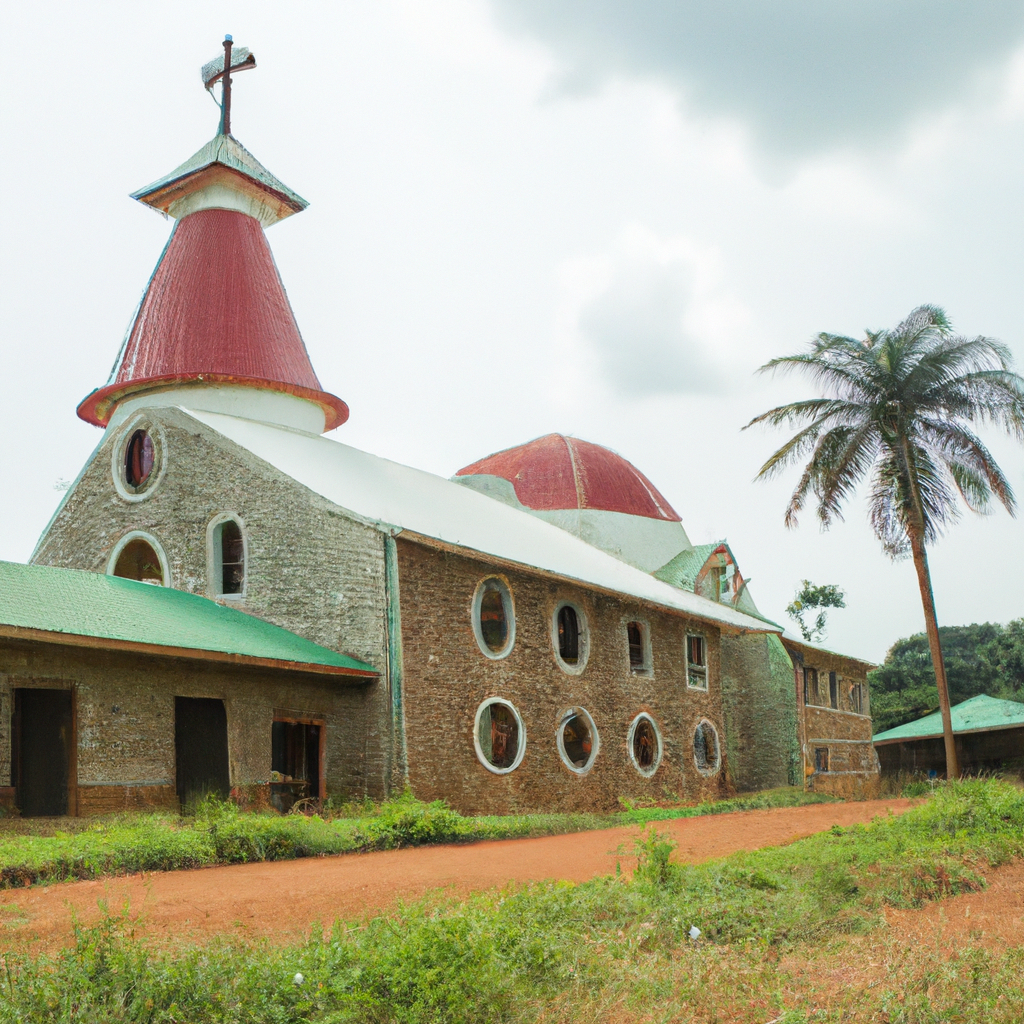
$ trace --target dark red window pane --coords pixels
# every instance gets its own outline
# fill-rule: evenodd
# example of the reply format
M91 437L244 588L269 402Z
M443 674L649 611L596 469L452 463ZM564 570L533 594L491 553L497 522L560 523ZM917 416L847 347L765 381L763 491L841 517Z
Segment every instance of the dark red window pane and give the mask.
M148 479L152 471L155 459L153 441L149 434L143 430L138 430L133 433L126 448L125 465L125 475L127 483L131 486L137 488L142 487Z

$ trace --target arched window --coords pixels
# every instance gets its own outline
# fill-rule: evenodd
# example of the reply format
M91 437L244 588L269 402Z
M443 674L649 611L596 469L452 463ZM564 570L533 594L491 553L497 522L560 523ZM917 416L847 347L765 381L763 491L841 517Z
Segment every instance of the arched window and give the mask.
M700 773L707 776L715 775L719 770L721 765L721 754L718 734L714 725L706 719L701 719L695 729L693 744L695 765Z
M211 524L209 535L210 590L214 596L240 596L244 593L246 578L246 545L241 523L232 516L225 515L217 518Z
M520 715L512 703L496 698L483 701L477 710L474 733L474 745L479 760L491 773L506 774L516 769L523 759L526 745L526 734Z
M572 771L578 774L584 774L591 768L598 753L600 744L598 733L591 715L584 708L571 708L563 714L558 727L557 742L559 754L564 764Z
M153 539L145 535L134 533L123 538L115 548L108 570L110 575L156 585L167 585L166 570L166 563Z
M589 640L587 620L584 612L579 605L562 600L555 605L551 619L552 641L555 658L560 668L568 674L579 675L584 671L589 656Z
M489 658L495 659L504 658L511 652L515 638L515 615L511 592L503 579L491 577L481 581L474 596L472 614L474 634L482 653Z
M662 742L660 732L653 718L645 713L641 713L631 723L627 738L627 743L630 759L638 772L645 777L653 776L659 767L662 755Z

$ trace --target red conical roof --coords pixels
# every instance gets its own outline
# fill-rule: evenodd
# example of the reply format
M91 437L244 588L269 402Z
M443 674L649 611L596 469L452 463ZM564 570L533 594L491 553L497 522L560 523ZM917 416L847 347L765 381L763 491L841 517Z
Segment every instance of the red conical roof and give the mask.
M260 222L249 215L232 210L213 208L195 211L178 222L155 270L109 384L91 393L80 405L77 412L84 420L104 427L118 401L140 391L197 382L236 384L292 394L320 405L326 416L325 430L333 429L348 420L348 406L340 399L323 391L311 364Z
M646 476L618 454L599 445L558 434L550 434L520 446L502 451L461 469L456 475L493 475L511 481L520 502L527 507L536 510L592 509L610 511L679 523L680 518Z

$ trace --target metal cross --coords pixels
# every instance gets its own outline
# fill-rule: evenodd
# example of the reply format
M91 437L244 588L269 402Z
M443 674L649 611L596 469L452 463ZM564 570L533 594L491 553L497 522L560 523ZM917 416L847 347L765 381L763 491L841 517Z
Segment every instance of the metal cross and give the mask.
M219 79L222 85L221 116L219 134L230 135L231 129L231 96L232 74L255 67L256 63L255 58L246 47L239 47L233 58L233 40L231 35L226 35L223 43L224 49L223 57L210 62L202 68L203 83L209 92Z

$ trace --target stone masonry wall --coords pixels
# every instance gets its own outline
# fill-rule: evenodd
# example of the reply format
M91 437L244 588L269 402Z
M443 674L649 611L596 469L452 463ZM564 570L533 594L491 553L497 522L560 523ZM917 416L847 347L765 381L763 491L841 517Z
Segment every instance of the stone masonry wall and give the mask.
M271 769L271 729L275 710L326 719L325 772L328 793L350 791L354 751L351 721L363 719L369 694L367 685L333 677L242 667L184 659L106 651L21 640L0 640L0 754L0 789L10 785L11 713L13 690L22 686L76 690L78 811L85 814L132 805L161 804L176 807L175 784L174 711L175 696L219 698L226 702L230 776L233 787L268 783Z
M871 740L873 735L865 670L860 662L824 651L790 648L794 656L797 674L796 679L800 709L804 767L807 788L839 796L865 798L876 796L880 788L879 763ZM802 671L807 666L818 670L818 694L810 694L812 703L804 704ZM863 696L863 712L857 713L851 705L850 686L861 683ZM838 685L838 708L829 707L829 672L836 672ZM829 770L825 772L816 770L815 752L817 748L828 748Z
M48 528L33 559L34 563L103 572L119 539L134 529L154 535L166 553L173 588L208 595L207 526L217 514L232 512L243 522L247 541L247 580L244 601L230 600L232 606L289 629L327 647L348 653L376 667L382 676L347 713L343 768L336 769L335 787L353 795L383 796L387 790L392 734L386 668L385 573L382 535L378 529L345 515L325 500L178 409L158 409L107 434ZM164 468L157 484L143 501L128 502L117 492L112 477L112 453L126 432L145 425L157 439Z
M728 791L722 718L718 630L710 625L592 591L581 584L562 583L525 570L495 570L483 561L421 545L398 537L403 652L405 717L410 785L422 800L443 797L464 813L507 813L541 808L553 810L607 810L617 808L619 798L700 800L720 797ZM520 767L506 775L492 774L476 758L473 740L475 713L483 699L494 696L509 700L521 714L526 732L526 752ZM471 606L479 581L494 574L507 581L515 604L515 645L507 658L492 660L482 654L472 629ZM580 705L592 715L600 738L600 752L588 774L576 775L561 762L556 746L556 730L564 711ZM570 599L584 611L589 629L589 656L582 675L569 675L558 665L553 645L552 622L557 601ZM647 711L660 726L665 751L658 772L649 780L637 773L628 756L626 740L629 724L640 711ZM724 768L709 779L699 773L694 764L693 734L702 716L717 726ZM684 641L687 632L702 632L707 639L709 692L686 686ZM635 619L649 624L653 670L648 674L630 671L625 623Z
M722 637L722 689L729 757L733 782L739 791L754 791L781 786L802 784L802 761L798 736L798 714L792 662L778 637L772 633Z

